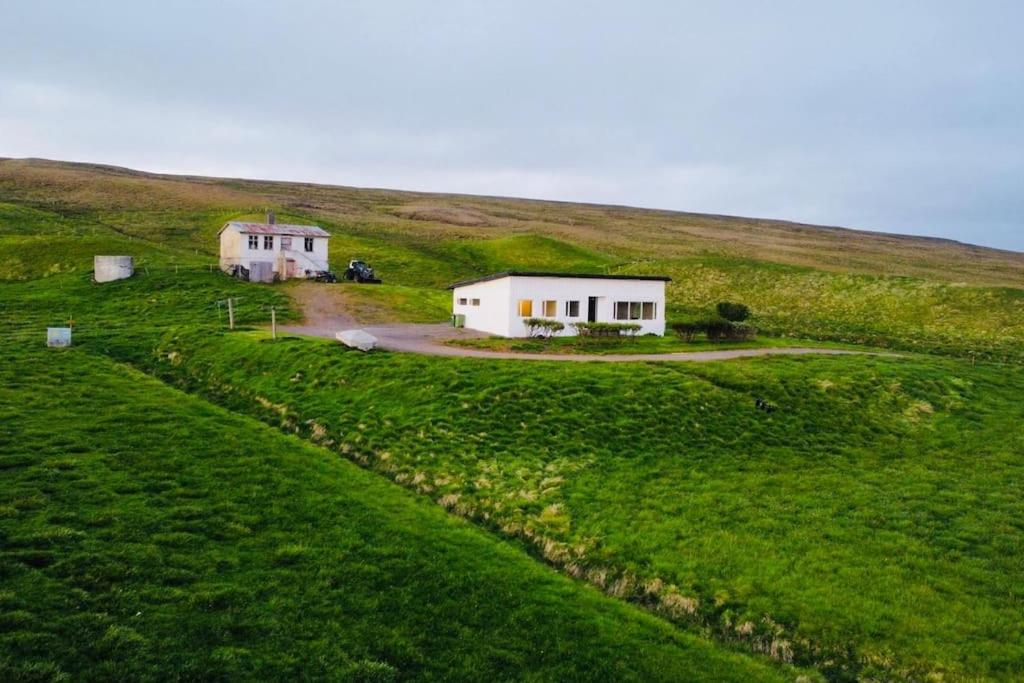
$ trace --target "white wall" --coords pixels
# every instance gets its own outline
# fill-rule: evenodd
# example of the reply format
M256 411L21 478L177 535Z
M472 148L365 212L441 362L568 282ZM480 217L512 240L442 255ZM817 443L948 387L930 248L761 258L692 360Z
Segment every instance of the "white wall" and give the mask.
M630 280L603 278L577 278L513 276L459 287L453 290L453 312L466 314L466 327L505 337L525 337L528 332L518 313L518 300L527 298L533 302L533 317L543 318L542 302L549 299L556 302L556 315L548 319L561 321L566 328L559 335L568 336L576 333L571 323L587 321L589 297L597 297L597 321L641 324L640 334L652 334L663 335L665 330L665 282L658 280ZM632 301L651 302L655 303L655 318L650 320L614 320L614 306L616 301ZM569 317L566 313L566 301L579 301L579 317ZM458 305L459 298L480 298L480 306Z
M296 263L296 277L305 277L305 270L322 271L329 270L327 238L319 237L313 237L313 252L304 252L304 236L292 236L292 248L288 250L280 249L280 235L275 237L278 260L275 264L275 272L284 272L285 259L294 259Z
M508 314L511 283L509 277L459 287L453 290L453 313L466 315L466 327L500 336L511 336L510 320ZM479 299L479 306L472 305L473 299ZM468 301L465 305L458 303L463 297Z

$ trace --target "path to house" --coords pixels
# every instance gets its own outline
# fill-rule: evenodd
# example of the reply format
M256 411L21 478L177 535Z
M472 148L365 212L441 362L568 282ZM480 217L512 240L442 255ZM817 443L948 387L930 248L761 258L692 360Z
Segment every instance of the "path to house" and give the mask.
M309 283L301 283L290 290L294 300L304 312L305 319L301 324L278 326L282 332L334 339L338 331L359 328L378 338L380 347L388 350L439 356L530 360L590 362L673 361L705 362L771 355L804 355L808 354L841 355L860 354L865 352L806 347L760 348L650 354L604 354L600 355L543 353L525 353L487 350L448 345L443 342L459 339L485 338L489 335L471 330L453 328L447 324L428 324L394 323L378 325L361 325L351 314L347 306L343 287L333 287Z

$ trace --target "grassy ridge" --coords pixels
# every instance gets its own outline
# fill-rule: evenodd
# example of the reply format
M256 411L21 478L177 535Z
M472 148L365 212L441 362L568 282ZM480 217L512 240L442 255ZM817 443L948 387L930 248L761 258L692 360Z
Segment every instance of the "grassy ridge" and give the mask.
M618 596L658 605L666 613L797 661L842 661L849 666L829 672L888 670L1011 677L1024 671L1024 635L1020 622L1024 528L1011 521L1023 515L1020 371L936 361L857 358L784 358L694 367L505 363L383 355L367 357L313 340L267 344L260 335L230 335L225 338L168 340L156 371L233 407L318 440L471 518L532 543L548 560ZM753 408L758 395L781 407L771 416Z
M55 352L6 343L0 373L0 464L4 480L0 498L0 675L4 680L129 679L228 679L477 680L510 676L541 680L784 680L784 672L681 633L651 617L561 577L424 501L320 449L175 391L126 367L77 351Z

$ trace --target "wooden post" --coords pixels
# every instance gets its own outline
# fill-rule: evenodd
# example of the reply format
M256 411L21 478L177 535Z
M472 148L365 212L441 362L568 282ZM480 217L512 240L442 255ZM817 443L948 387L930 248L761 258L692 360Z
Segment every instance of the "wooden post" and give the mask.
M228 305L229 323L229 329L234 329L234 316L233 299L228 297L227 301Z
M272 334L272 339L277 340L276 323L276 311L275 307L272 307L271 310Z

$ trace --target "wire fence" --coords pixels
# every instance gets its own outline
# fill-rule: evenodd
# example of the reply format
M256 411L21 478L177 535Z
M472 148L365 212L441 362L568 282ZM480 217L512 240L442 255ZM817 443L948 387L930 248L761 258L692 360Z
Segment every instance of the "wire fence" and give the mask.
M224 331L234 329L270 326L276 320L287 322L289 313L287 307L269 304L240 296L208 301L202 306L173 314L177 319L169 320L166 312L141 310L137 311L103 312L87 311L78 315L73 309L57 312L34 310L0 308L0 341L45 341L48 327L67 327L72 329L73 337L100 338L118 336L153 337L177 331Z
M92 269L68 272L44 278L5 283L0 291L0 342L46 342L48 327L71 327L73 340L120 337L153 338L175 331L198 330L216 331L237 328L269 327L274 319L282 323L289 321L292 315L288 300L278 295L275 303L272 284L243 282L222 271L218 263L177 263L161 260L154 262L145 257L135 260L133 276L100 284L94 282Z

